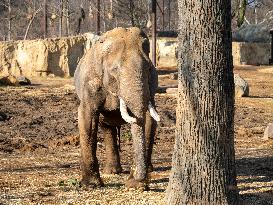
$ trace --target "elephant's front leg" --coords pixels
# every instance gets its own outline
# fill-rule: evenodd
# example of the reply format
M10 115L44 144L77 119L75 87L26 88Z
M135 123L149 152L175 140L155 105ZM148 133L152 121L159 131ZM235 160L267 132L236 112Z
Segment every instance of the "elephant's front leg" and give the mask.
M152 159L152 154L154 142L155 135L156 131L157 123L151 116L149 112L147 110L146 117L145 128L146 144L147 148L146 149L147 163L148 171L151 172L153 171L153 167L151 157Z
M122 170L120 162L120 157L117 142L117 127L113 126L110 126L103 123L101 123L101 126L103 133L106 149L106 167L104 168L104 172L107 174L118 174L122 172Z
M146 152L146 146L144 130L144 123L140 125L136 123L132 123L134 124L131 124L131 129L133 142L134 160L134 167L132 168L130 176L126 184L127 188L137 188L146 189L147 187L147 173Z
M90 105L86 103L81 103L78 109L78 119L80 139L81 159L81 165L82 177L81 184L85 186L95 187L98 186L103 186L103 183L100 177L99 170L99 166L98 161L96 156L97 142L98 120L98 113L94 110L92 110Z

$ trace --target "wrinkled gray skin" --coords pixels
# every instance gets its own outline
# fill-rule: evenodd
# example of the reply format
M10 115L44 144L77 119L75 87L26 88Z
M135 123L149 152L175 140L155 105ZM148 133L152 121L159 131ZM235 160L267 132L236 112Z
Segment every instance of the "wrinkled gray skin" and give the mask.
M147 172L149 165L151 168L151 156L154 137L156 126L156 122L152 119L148 111L148 102L151 101L152 105L155 106L154 96L157 88L158 82L157 73L149 58L149 41L146 35L138 28L117 28L104 34L92 47L81 60L74 75L76 91L80 101L80 105L78 109L78 118L80 138L81 154L81 163L82 179L81 184L89 186L102 186L103 183L100 177L98 160L96 156L98 123L103 131L106 144L106 157L107 163L105 171L108 173L120 173L121 169L118 149L117 148L117 131L120 126L125 123L120 114L119 97L125 101L129 115L137 119L136 123L131 123L131 130L133 142L134 161L134 165L128 180L126 186L132 188L146 187L147 183Z

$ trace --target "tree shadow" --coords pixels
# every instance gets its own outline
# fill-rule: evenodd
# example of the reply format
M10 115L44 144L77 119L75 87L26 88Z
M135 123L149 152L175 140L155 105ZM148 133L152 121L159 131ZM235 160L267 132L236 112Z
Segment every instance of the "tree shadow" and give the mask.
M105 183L105 187L109 188L113 188L120 189L125 185L123 183L115 182L117 183L113 183L109 182L111 183Z
M260 157L258 158L242 158L236 160L237 174L238 178L243 177L242 179L238 179L238 183L243 183L246 185L239 188L239 191L243 191L248 193L241 194L241 198L245 201L258 201L253 204L264 204L273 205L273 185L272 187L273 181L273 157Z
M158 167L154 168L154 171L158 172L162 172L171 170L171 166L161 166L163 167Z
M43 166L24 167L22 168L7 168L1 169L0 167L0 173L8 172L9 173L17 172L22 173L26 172L39 171L45 170L60 169L65 169L78 168L79 166L79 164L77 163L72 163L68 164L62 164L54 166L45 165Z
M154 184L163 183L169 182L169 178L165 177L164 178L154 179L151 180L151 183L156 183Z
M162 193L166 191L166 189L160 188L151 188L148 190L154 192L158 193Z
M259 99L273 99L273 96L248 96L248 98Z
M158 70L157 71L158 75L162 75L169 74L177 72L177 70L170 70L164 69L160 69Z
M267 176L273 179L273 157L258 157L256 158L241 158L236 160L237 172L238 175L246 175Z

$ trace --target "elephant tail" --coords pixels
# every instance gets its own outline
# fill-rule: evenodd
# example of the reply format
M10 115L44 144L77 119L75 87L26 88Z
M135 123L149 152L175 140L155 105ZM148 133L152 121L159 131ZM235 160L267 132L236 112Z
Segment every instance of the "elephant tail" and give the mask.
M118 126L117 128L118 142L118 150L121 151L121 137L120 132L121 126Z

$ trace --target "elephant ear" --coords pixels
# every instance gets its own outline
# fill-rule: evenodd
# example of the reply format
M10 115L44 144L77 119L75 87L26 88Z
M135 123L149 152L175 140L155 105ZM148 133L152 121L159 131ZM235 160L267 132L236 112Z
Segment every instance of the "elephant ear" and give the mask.
M110 73L108 69L105 69L104 71L103 80L103 84L107 91L111 94L115 96L118 96L118 90L119 90L118 86L118 82L116 78L112 75Z
M157 91L158 85L158 76L156 68L151 62L150 64L149 80L149 85L151 98L152 102L154 101L154 97Z
M106 38L108 39L104 39L101 43L101 52L103 68L103 84L107 91L111 94L115 96L118 96L118 92L119 88L118 87L118 81L120 62L122 56L122 52L124 48L123 43L124 42L111 38Z

